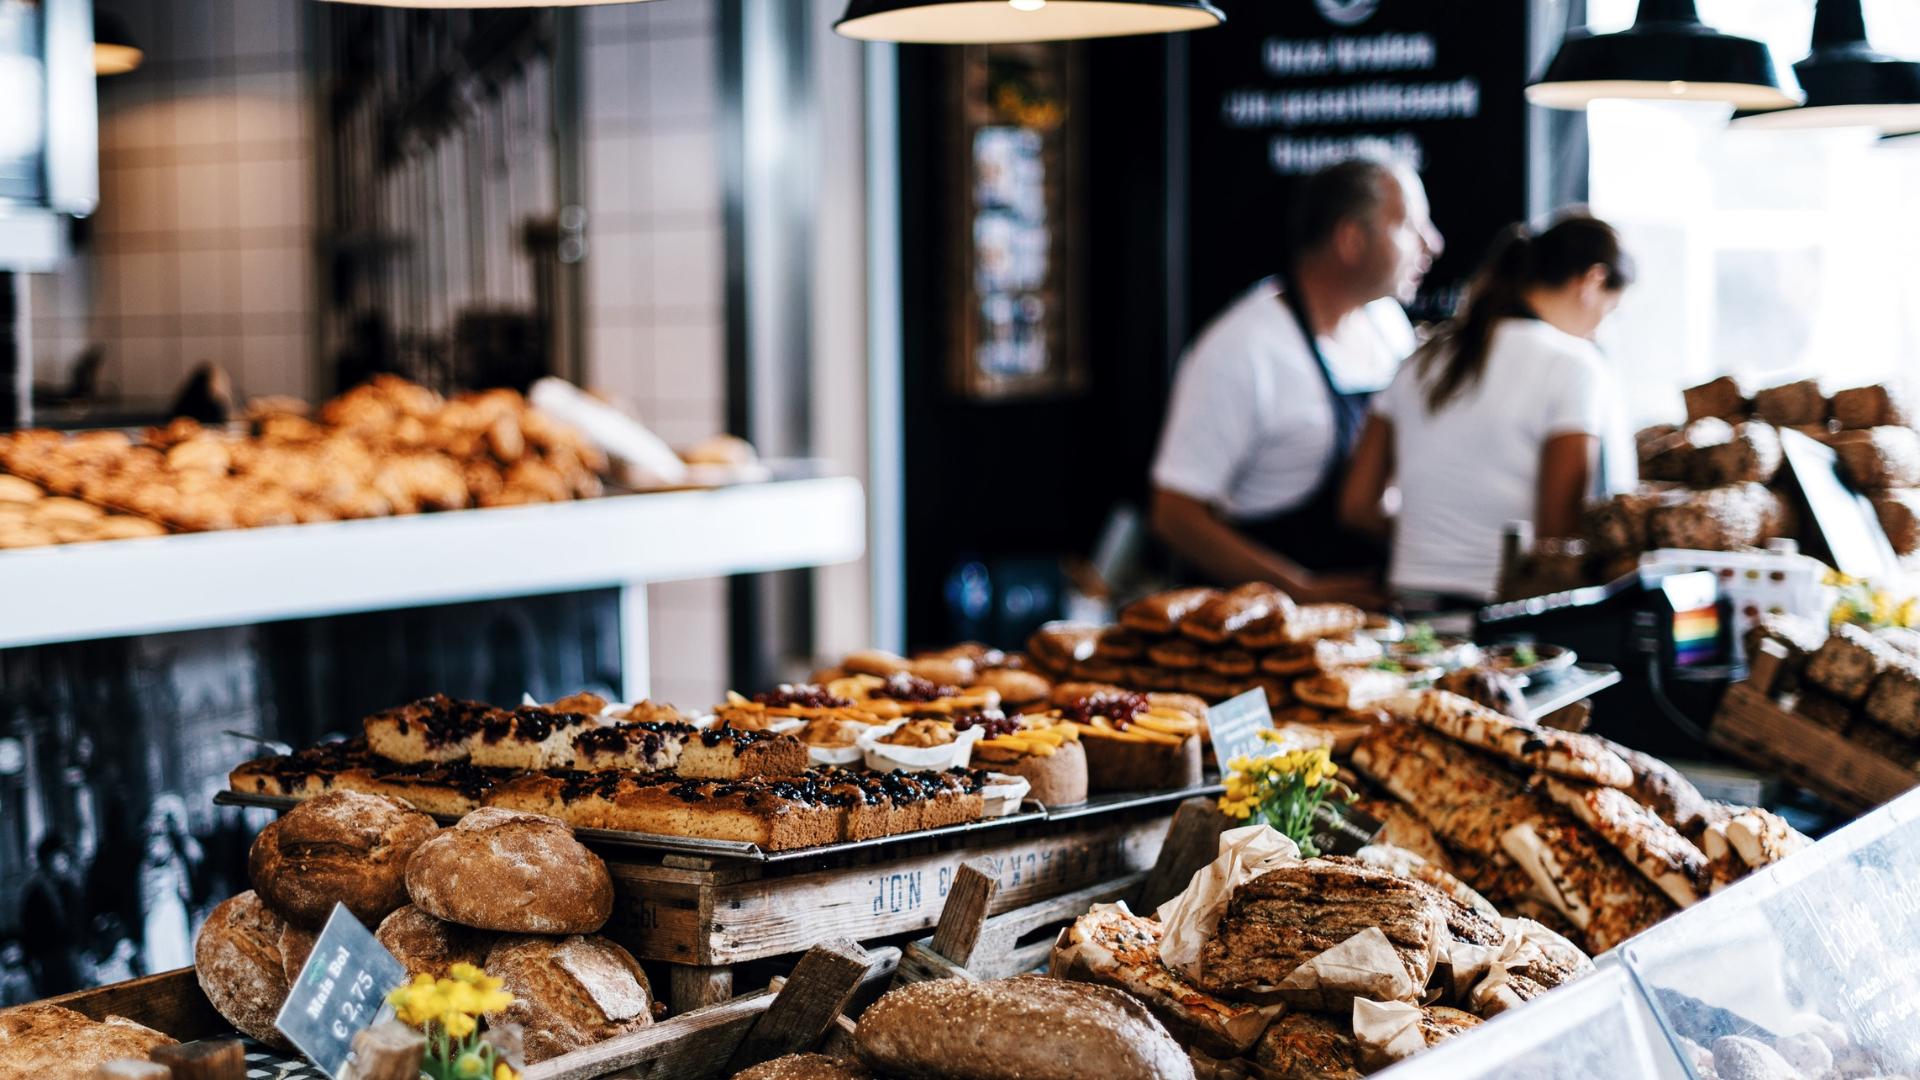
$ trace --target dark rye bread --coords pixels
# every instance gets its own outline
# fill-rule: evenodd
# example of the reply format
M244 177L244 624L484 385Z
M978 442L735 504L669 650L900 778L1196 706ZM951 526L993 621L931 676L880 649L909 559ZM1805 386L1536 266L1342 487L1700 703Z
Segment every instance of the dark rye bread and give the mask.
M1905 427L1883 426L1861 431L1844 431L1831 441L1843 474L1858 489L1869 491L1920 486L1920 432Z
M611 913L613 883L603 861L579 843L566 823L539 815L490 807L475 811L421 845L407 868L406 883L413 903L428 914L469 927L513 933L560 935L590 933L602 927Z
M1261 1080L1359 1080L1364 1074L1359 1067L1359 1049L1349 1024L1308 1012L1290 1012L1281 1016L1268 1028L1254 1048L1252 1059Z
M1744 420L1750 409L1750 403L1740 384L1730 376L1723 376L1706 383L1682 391L1688 422L1709 418L1716 418L1729 421Z
M1778 432L1770 425L1758 421L1740 424L1725 442L1696 449L1688 458L1686 480L1694 487L1709 488L1745 482L1770 483L1782 465L1783 453Z
M1891 731L1908 738L1920 737L1920 662L1903 656L1891 663L1887 669L1875 679L1865 703L1865 710L1868 716Z
M1795 427L1819 424L1827 420L1829 412L1828 402L1817 381L1808 379L1760 390L1753 395L1753 416L1779 427Z
M1187 1054L1143 1004L1118 989L1027 974L995 982L946 979L909 984L890 991L863 1014L854 1036L862 1062L880 1074L924 1080L1129 1080L1193 1080L1195 1071Z
M1904 557L1920 551L1920 488L1909 487L1882 491L1871 497L1875 512L1896 554Z
M1903 396L1883 385L1871 385L1838 391L1831 396L1830 403L1833 418L1845 429L1865 429L1883 426L1911 426L1914 418Z
M783 1056L754 1066L735 1074L731 1080L873 1080L872 1075L864 1066L819 1054L809 1053Z
M461 926L433 917L410 903L389 914L378 926L375 936L405 967L409 977L425 974L437 978L446 976L453 965L459 962L483 967L489 951L499 938L496 933Z
M609 939L595 936L572 936L556 940L544 937L502 939L488 953L484 967L516 999L510 1007L489 1017L490 1024L520 1024L526 1063L534 1064L652 1025L654 996L644 971L630 954Z
M280 916L297 925L316 930L324 925L337 902L345 905L364 925L374 925L407 902L405 879L407 862L418 847L439 829L431 818L398 799L349 791L331 791L301 804L263 829L249 851L249 876L257 892Z
M1404 969L1405 984L1414 995L1428 984L1447 931L1448 911L1433 889L1344 857L1307 860L1267 872L1235 889L1215 933L1203 949L1198 984L1207 991L1233 998L1280 987L1298 967L1367 929L1378 928L1385 934ZM1338 1008L1340 996L1321 987L1300 1004Z

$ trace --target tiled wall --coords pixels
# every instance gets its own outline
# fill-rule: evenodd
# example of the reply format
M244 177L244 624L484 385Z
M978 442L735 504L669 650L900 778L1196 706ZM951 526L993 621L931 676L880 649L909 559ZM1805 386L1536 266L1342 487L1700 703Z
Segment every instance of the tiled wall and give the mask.
M679 446L725 429L723 241L719 163L716 0L681 0L675 3L611 5L582 11L585 176L590 248L586 262L588 383L630 406L664 439ZM702 708L719 701L728 685L726 591L723 580L666 584L650 590L654 697Z
M166 397L200 361L213 361L229 371L240 394L313 394L314 178L311 105L303 71L307 0L131 0L117 4L147 55L138 71L100 81L101 204L91 224L90 258L71 260L61 273L34 280L35 369L41 381L56 381L89 342L106 347L105 381L130 397Z

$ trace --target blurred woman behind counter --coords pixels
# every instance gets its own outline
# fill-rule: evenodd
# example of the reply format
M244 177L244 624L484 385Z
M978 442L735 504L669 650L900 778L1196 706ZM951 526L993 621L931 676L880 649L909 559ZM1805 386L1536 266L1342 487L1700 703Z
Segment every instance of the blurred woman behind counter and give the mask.
M1531 521L1537 538L1574 536L1584 503L1594 486L1601 444L1610 429L1615 393L1608 367L1591 339L1634 278L1633 264L1612 227L1589 215L1572 213L1537 234L1520 224L1499 239L1470 288L1463 310L1410 358L1387 389L1375 398L1342 493L1339 512L1344 525L1393 540L1388 582L1403 605L1416 612L1476 607L1494 598L1499 576L1502 530L1509 522ZM1389 517L1385 494L1398 487L1398 513Z

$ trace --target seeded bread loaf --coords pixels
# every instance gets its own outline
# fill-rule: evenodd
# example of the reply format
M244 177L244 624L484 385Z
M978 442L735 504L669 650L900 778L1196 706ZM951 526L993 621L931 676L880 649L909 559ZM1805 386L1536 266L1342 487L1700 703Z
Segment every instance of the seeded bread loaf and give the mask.
M1858 703L1867 696L1875 679L1890 666L1897 654L1892 648L1857 626L1846 624L1838 627L1808 662L1805 679L1843 702Z
M1785 427L1813 425L1823 422L1828 418L1829 405L1816 380L1803 380L1757 391L1753 399L1753 416L1772 424Z
M1833 394L1830 403L1833 417L1844 429L1864 429L1885 426L1911 426L1913 417L1904 399L1883 384L1840 390Z
M773 1059L735 1074L732 1080L872 1080L872 1074L861 1065L818 1054L796 1054Z
M1039 976L1022 976L998 981L941 980L911 984L889 992L864 1013L856 1031L856 1045L863 1062L878 1073L930 1080L1147 1080L1194 1080L1194 1069L1187 1054L1143 1004L1119 990Z
M344 903L360 922L371 927L406 903L405 868L415 849L438 831L433 819L400 800L350 791L332 791L299 805L261 831L250 850L249 874L257 892L280 916L295 924L315 930L324 925L336 903Z
M1904 737L1920 737L1920 663L1903 657L1890 664L1875 680L1868 695L1865 708L1868 716L1888 729Z
M1842 472L1855 487L1867 491L1920 486L1920 432L1905 427L1883 426L1861 431L1843 432L1830 442L1839 460Z
M1878 492L1872 499L1877 516L1896 554L1904 557L1920 551L1920 488L1900 488Z
M526 934L582 934L598 930L611 914L613 883L603 861L579 843L566 823L540 815L492 807L475 811L421 845L407 868L406 885L414 904L435 917L474 928Z
M1744 419L1749 412L1749 402L1739 383L1730 376L1724 376L1707 383L1685 389L1683 395L1688 420L1693 421L1705 418L1717 418L1730 421Z

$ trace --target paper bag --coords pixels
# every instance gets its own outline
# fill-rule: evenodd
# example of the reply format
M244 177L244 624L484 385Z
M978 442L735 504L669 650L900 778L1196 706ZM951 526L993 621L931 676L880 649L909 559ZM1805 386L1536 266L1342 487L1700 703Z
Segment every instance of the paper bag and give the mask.
M1382 928L1371 926L1299 965L1276 987L1281 997L1291 1006L1325 1012L1342 1011L1356 998L1371 998L1384 1001L1413 1001L1424 991L1424 980L1416 980Z
M1543 990L1553 988L1540 981L1546 972L1569 972L1567 979L1582 977L1594 970L1591 960L1567 939L1541 924L1523 917L1501 920L1505 936L1502 946L1490 957L1481 975L1471 983L1471 989L1458 995L1467 1008L1484 1018L1490 1018L1529 1000ZM1455 987L1461 986L1461 971L1455 970Z
M1357 997L1352 1004L1352 1022L1361 1069L1373 1072L1426 1050L1429 1046L1422 1027L1423 1011L1419 1006L1400 1001L1377 1001Z
M1220 835L1217 859L1196 873L1184 891L1160 906L1156 913L1165 930L1159 953L1164 964L1190 979L1199 979L1202 949L1213 936L1235 888L1261 874L1301 859L1297 844L1265 823L1227 830Z

